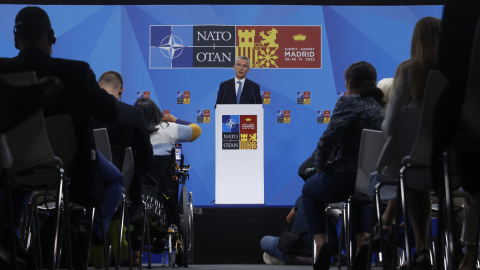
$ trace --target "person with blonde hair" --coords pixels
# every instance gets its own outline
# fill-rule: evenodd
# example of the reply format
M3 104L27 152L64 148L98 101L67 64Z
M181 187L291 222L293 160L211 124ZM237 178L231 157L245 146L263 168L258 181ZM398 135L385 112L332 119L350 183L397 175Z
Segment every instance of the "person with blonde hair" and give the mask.
M393 78L384 78L377 83L377 87L384 93L384 100L385 104L389 104L388 103L391 98L393 94L394 90L393 85L394 87Z

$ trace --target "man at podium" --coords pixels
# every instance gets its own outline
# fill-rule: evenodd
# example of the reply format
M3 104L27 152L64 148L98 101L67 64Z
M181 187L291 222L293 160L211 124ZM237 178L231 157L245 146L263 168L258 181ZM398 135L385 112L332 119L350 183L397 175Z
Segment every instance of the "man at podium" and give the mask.
M246 78L246 76L250 69L250 61L248 57L244 56L240 56L236 59L234 67L235 73L235 77L231 79L225 81L220 84L219 89L217 95L217 99L216 104L262 104L262 99L260 93L260 88L258 84Z

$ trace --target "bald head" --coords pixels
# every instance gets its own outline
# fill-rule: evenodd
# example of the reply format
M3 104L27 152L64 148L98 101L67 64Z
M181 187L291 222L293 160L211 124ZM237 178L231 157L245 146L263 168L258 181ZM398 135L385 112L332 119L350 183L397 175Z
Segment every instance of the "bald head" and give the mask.
M118 72L112 71L107 71L100 76L98 83L100 87L104 89L109 93L113 95L119 100L120 100L123 90L123 81L122 77Z

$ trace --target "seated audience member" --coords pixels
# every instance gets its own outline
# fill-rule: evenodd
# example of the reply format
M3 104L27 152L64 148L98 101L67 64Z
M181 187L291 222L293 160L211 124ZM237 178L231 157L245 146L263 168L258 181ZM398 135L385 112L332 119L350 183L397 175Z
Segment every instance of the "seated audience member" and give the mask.
M201 129L197 124L176 118L176 117L170 114L164 115L155 102L148 98L141 98L135 102L134 106L140 108L145 118L150 136L150 141L153 147L154 156L169 156L171 155L176 143L183 142L194 142L201 134ZM172 183L165 183L155 179L157 181L156 186L163 192L172 189ZM139 262L139 248L134 248L137 255L135 264ZM174 177L174 172L173 168L167 168L167 170L171 169L171 176ZM176 193L171 197L177 198ZM155 175L153 171L150 175ZM174 185L179 185L175 181Z
M302 194L303 202L308 224L318 250L313 269L329 269L330 261L334 247L326 243L325 226L325 217L324 204L328 203L344 201L354 193L360 144L362 129L379 130L383 119L382 111L384 107L383 92L376 87L377 74L375 68L369 63L363 61L352 64L345 72L346 86L349 95L339 97L331 118L326 130L320 138L317 147L317 153L314 166L317 172L306 181L303 187ZM361 220L352 218L356 232L357 243L361 243L369 230L369 213L359 213L368 209L368 207L363 207L357 213Z
M382 90L382 91L384 94L384 101L387 105L392 96L394 92L394 87L393 78L384 78L377 83L377 87Z
M315 150L310 157L307 158L300 166L298 171L298 175L305 181L316 172L314 166L315 159L316 155L316 150Z
M46 12L40 8L31 6L21 9L15 19L14 35L15 45L20 51L17 57L0 59L0 74L35 71L38 78L52 75L57 76L63 84L62 92L54 99L52 103L44 108L44 113L46 117L59 114L70 114L74 126L77 143L76 161L71 171L70 200L87 206L96 206L101 205L104 215L105 229L107 229L121 197L123 186L123 177L119 171L99 153L95 149L91 124L90 116L107 123L117 119L116 99L101 89L95 79L95 75L87 63L51 57L52 47L56 40L49 18ZM23 214L32 192L15 191L14 204L18 206L15 216L16 226ZM94 244L100 244L102 238L98 210L95 214L92 240ZM89 238L82 234L87 231L79 226L75 226L71 229L75 232L73 240L85 244ZM80 245L80 254L73 254L74 264L82 264L87 260L82 245L74 244L76 250ZM5 217L4 212L0 210L0 226L5 226ZM0 193L0 209L4 209L4 194ZM95 173L98 168L103 179L97 179ZM81 223L86 224L90 223L86 217Z
M170 154L176 143L181 142L194 142L201 134L201 129L197 124L176 118L176 117L170 114L164 115L158 106L149 98L141 98L136 101L134 105L142 110L150 133L150 141L153 146L154 156L165 156Z
M399 124L403 111L404 107L420 108L422 105L425 87L429 71L438 67L437 60L437 56L440 33L440 19L431 17L426 17L421 19L416 23L411 43L411 58L398 66L394 80L394 93L388 104L385 115L385 119L382 125L382 130L387 140L399 131ZM415 268L431 269L427 239L431 216L430 210L431 208L429 192L420 190L407 190L407 206L415 238L416 248L415 254L412 262ZM391 226L395 218L396 199L388 202L387 208L382 217L383 230L389 233L393 232ZM398 168L394 170L389 170L389 177L393 179L398 179L401 161L400 157L398 160L391 160L387 166L390 168Z
M118 112L118 116L117 120L111 123L102 123L92 118L93 128L106 128L108 132L109 141L112 146L112 154L114 154L117 146L123 148L131 147L133 152L135 173L134 178L129 188L129 194L127 194L131 203L130 207L132 214L142 204L141 189L143 176L150 168L152 164L153 154L152 146L150 142L149 134L146 122L142 111L138 108L120 101L121 96L124 90L123 85L123 78L118 72L112 71L107 71L101 75L98 81L99 86L115 97L119 101L117 104ZM117 256L117 246L119 233L120 221L117 218L113 219L108 231L108 235L112 246L112 252L113 256ZM128 256L128 249L127 242L123 238L121 250L120 260L125 260ZM123 164L123 152L120 157L112 156L114 164ZM122 158L122 160L116 161L115 158ZM92 261L98 261L93 259L91 255ZM123 168L118 167L119 171ZM103 259L100 256L99 260Z
M453 142L455 137L462 129L460 118L466 91L469 72L472 47L477 23L480 18L480 2L465 0L449 0L444 7L442 21L442 28L438 56L439 67L444 76L448 79L448 83L436 106L433 122L432 153L433 167L431 171L433 181L438 182L439 194L442 194L443 183L443 152L449 144ZM467 199L465 206L465 220L463 237L466 247L464 256L459 266L460 270L472 269L476 264L478 254L474 254L475 230L478 225L478 205L480 201L480 185L477 177L461 179L461 184L464 190L470 194L472 200ZM464 162L465 168L474 169L473 174L477 175L478 154L476 158L469 158L469 162ZM476 114L470 116L477 118Z
M307 226L302 200L299 196L294 206L287 216L286 219L289 230L283 233L278 237L274 236L265 236L262 238L260 243L262 251L264 251L263 258L266 264L312 264L312 239ZM292 250L286 250L284 246L291 246ZM282 242L283 246L278 246L279 242ZM290 237L298 235L298 238L292 238ZM294 234L289 234L290 231Z

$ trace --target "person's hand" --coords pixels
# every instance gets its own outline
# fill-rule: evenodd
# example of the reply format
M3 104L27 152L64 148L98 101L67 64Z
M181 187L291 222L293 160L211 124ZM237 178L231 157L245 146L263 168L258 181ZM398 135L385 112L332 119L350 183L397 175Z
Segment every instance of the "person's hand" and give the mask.
M174 122L178 119L176 117L171 114L168 114L164 115L164 116L162 120L166 122Z

